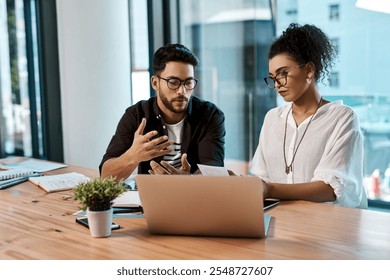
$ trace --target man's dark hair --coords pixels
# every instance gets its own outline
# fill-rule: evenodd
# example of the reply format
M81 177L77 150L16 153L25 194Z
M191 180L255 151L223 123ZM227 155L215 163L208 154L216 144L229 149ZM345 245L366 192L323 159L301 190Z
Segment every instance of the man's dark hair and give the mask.
M164 70L166 66L166 63L173 61L177 62L181 62L190 64L194 66L194 69L199 63L198 59L188 48L181 44L169 44L159 48L155 53L153 60L153 69L155 74L158 74Z

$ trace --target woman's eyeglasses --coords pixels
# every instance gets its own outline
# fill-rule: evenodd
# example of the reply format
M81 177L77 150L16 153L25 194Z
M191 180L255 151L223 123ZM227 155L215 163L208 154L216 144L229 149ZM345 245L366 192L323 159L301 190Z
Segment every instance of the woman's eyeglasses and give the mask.
M286 85L287 84L287 80L288 74L289 72L296 68L302 67L302 66L306 64L302 64L295 66L285 70L283 72L279 73L274 77L268 76L270 77L265 77L264 80L268 88L269 87L271 89L275 89L275 83L277 83L278 87L281 87Z

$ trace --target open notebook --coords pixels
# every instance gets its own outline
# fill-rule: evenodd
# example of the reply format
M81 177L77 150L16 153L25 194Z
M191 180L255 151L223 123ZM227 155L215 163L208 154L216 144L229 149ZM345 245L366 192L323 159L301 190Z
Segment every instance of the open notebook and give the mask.
M72 189L78 184L86 182L90 180L90 178L82 174L75 172L69 172L71 173L66 173L54 175L50 175L38 177L30 177L29 180L31 182L45 190L47 192L54 192L67 190Z
M153 175L136 175L136 181L148 228L151 233L162 234L206 236L250 237L265 238L271 216L264 214L262 190L259 177L227 176L175 176Z

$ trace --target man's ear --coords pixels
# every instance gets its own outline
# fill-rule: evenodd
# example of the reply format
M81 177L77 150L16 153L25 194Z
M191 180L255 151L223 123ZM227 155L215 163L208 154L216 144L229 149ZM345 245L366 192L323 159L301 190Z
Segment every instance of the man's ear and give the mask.
M158 77L154 75L151 77L151 85L153 89L157 91L158 89L159 84L158 81Z

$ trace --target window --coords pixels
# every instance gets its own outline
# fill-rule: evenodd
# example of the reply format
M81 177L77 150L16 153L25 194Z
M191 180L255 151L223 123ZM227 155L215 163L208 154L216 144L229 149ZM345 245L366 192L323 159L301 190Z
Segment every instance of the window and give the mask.
M329 20L332 21L338 21L339 19L339 4L331 4L333 5L329 5Z
M333 88L338 88L339 86L339 73L337 72L331 72L329 75L329 86Z
M40 107L36 107L36 100L31 98L41 98L32 93L39 92L39 78L37 68L37 41L34 1L12 0L0 0L0 48L0 74L1 78L0 89L0 115L1 130L0 147L0 156L16 155L21 156L30 156L42 154L42 128L39 126L40 122ZM35 73L29 72L29 67L37 72ZM34 147L39 153L33 153ZM28 15L28 20L27 22L24 15ZM35 77L38 80L31 80ZM33 90L30 85L34 86Z
M149 62L148 22L147 17L147 0L129 0L130 8L130 18L131 22L130 27L131 28L130 37L131 63L132 105L139 101L148 99L150 96L150 85Z
M339 55L339 47L340 41L339 43L339 38L335 38L331 39L331 40L335 50L336 54Z
M61 162L63 158L60 91L57 38L56 1L18 0L0 0L0 157L13 156L13 155L46 159Z
M298 12L296 9L292 9L290 10L286 10L286 15L291 16L296 16Z
M270 7L270 1L220 0L211 1L207 0L195 0L191 1L180 1L181 38L183 43L195 52L201 61L196 74L199 84L195 92L199 96L214 103L222 109L225 113L226 138L225 153L226 164L246 174L246 164L251 158L257 145L260 131L266 112L276 105L276 94L267 88L262 79L268 72L268 60L267 51L274 37L274 24Z
M273 19L267 1L180 1L181 41L193 50L201 60L197 75L200 81L196 94L215 103L225 112L227 133L226 138L226 161L247 161L253 154L253 150L257 145L257 140L264 115L269 109L284 102L277 94L270 94L258 78L266 75L268 71L267 50L275 35L272 30L276 27L276 35L280 34L288 25L286 21L286 13L274 12L277 18ZM329 74L329 82L319 83L320 93L327 99L333 101L341 99L345 104L351 106L359 116L362 131L364 135L364 170L367 192L372 200L377 197L372 192L371 176L376 169L380 170L379 174L382 179L390 163L390 94L386 85L381 80L379 73L386 73L388 66L386 62L390 61L390 39L382 39L390 22L390 14L373 12L357 8L354 0L343 1L346 16L340 17L340 4L331 4L328 9L318 9L318 5L328 5L329 0L311 1L298 1L279 0L277 7L283 11L296 11L298 23L304 24L309 22L315 24L325 31L332 41L338 55L333 69ZM378 198L390 201L390 188L385 187L387 180L383 180L384 191ZM327 18L337 21L330 23Z
M342 100L344 104L352 107L359 117L362 132L364 136L364 171L366 192L371 201L390 202L389 170L390 158L390 94L387 84L383 82L383 73L388 73L388 61L390 61L390 38L382 35L388 33L388 26L390 26L390 13L386 12L385 5L382 1L371 3L369 7L359 6L355 0L346 0L342 2L345 13L340 18L340 4L329 5L329 10L316 9L316 5L325 5L329 2L325 0L315 1L314 5L307 5L308 1L297 0L296 4L299 9L299 23L303 24L309 22L317 25L330 37L338 53L338 57L335 62L337 71L332 71L329 76L329 84L318 83L320 94L330 101ZM331 21L337 20L337 22L326 21L327 15ZM282 30L283 26L277 31L278 35ZM316 17L312 17L315 8ZM285 1L278 1L279 5ZM284 20L278 18L277 22Z

